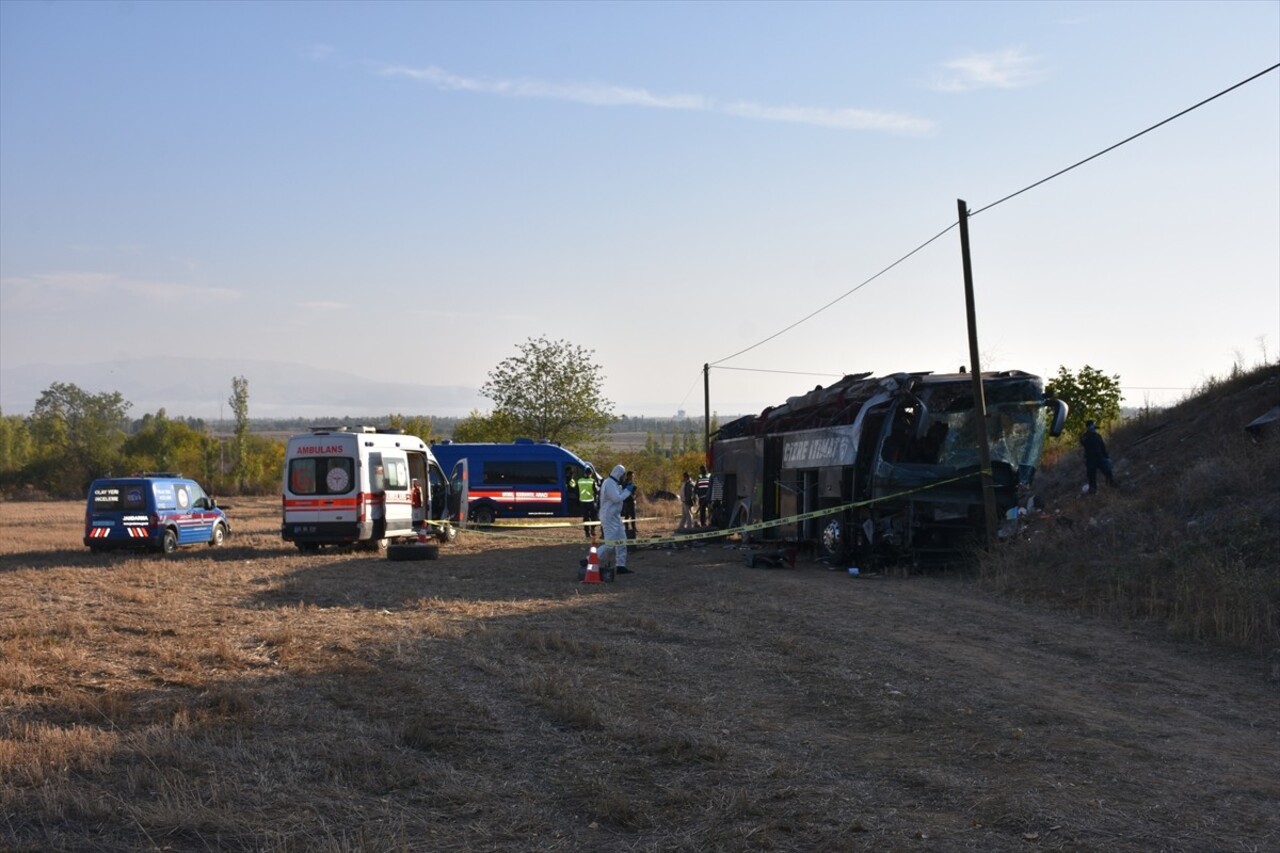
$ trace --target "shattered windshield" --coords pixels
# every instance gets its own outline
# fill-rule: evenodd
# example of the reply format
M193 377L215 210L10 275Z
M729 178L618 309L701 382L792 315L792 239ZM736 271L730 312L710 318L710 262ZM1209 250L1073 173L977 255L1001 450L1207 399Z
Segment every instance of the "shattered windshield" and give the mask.
M1023 403L997 404L988 411L986 435L992 461L1005 463L1015 470L1033 469L1037 466L1044 443L1048 425L1048 412L1041 404ZM979 465L979 448L977 442L976 413L971 409L967 411L940 413L933 418L935 422L945 423L946 431L939 456L939 464L955 467Z

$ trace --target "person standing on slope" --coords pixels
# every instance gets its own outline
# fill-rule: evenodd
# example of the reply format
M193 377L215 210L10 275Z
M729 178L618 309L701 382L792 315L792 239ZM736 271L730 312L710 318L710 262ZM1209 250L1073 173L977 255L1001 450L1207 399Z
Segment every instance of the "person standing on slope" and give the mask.
M1105 442L1097 430L1096 423L1091 420L1086 423L1086 429L1080 438L1080 442L1083 447L1087 478L1087 488L1089 495L1097 492L1097 475L1100 470L1105 477L1109 486L1115 486L1111 463Z

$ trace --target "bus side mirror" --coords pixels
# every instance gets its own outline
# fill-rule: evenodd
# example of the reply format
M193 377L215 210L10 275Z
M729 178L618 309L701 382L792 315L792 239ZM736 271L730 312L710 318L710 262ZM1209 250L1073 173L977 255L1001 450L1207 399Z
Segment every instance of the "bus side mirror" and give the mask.
M1052 419L1049 432L1052 437L1056 437L1060 436L1064 428L1068 413L1068 406L1066 402L1055 398L1050 398L1046 400L1046 405L1050 410Z

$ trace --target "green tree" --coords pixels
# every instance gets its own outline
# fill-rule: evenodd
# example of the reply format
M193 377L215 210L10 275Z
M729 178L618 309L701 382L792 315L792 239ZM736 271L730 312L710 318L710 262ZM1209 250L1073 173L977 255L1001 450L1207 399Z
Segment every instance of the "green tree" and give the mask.
M216 451L216 441L182 420L170 420L164 409L160 408L155 415L148 414L135 424L133 434L123 443L122 452L130 470L172 471L198 478L208 487L210 470L206 466L208 451L207 444L214 443Z
M274 439L259 435L247 435L243 445L244 480L237 483L238 492L242 494L269 494L281 490L284 466L285 444L282 440Z
M16 415L4 416L0 413L0 484L8 486L16 483L18 474L32 459L34 448L26 418Z
M1097 422L1100 428L1106 429L1120 420L1120 402L1122 398L1119 375L1106 376L1103 372L1087 364L1075 375L1064 366L1060 366L1058 374L1045 384L1045 395L1065 401L1069 408L1064 435L1077 436L1083 432L1086 421L1092 420Z
M514 417L504 411L496 411L488 415L483 414L473 409L470 414L455 425L452 435L453 441L466 442L510 442L521 435L521 428Z
M408 417L398 414L391 414L388 418L388 426L393 429L401 429L407 435L416 436L429 444L437 437L432 435L432 422L430 418L419 416Z
M544 438L561 444L576 445L598 439L613 421L612 403L602 395L603 374L601 368L592 361L595 352L562 340L552 341L540 337L528 339L519 349L519 354L503 361L489 373L487 382L480 389L482 394L495 402L494 414L509 418L517 428L517 434L537 439Z
M249 402L248 381L244 376L232 378L232 394L228 399L235 421L235 429L232 444L232 462L231 471L233 480L237 488L243 488L249 478L247 451L247 441L249 433Z
M109 472L122 461L120 451L126 437L127 411L131 404L124 400L119 392L88 393L74 384L54 383L38 397L28 423L35 450L33 478L38 479L42 487L56 494L67 496L81 493L92 479Z

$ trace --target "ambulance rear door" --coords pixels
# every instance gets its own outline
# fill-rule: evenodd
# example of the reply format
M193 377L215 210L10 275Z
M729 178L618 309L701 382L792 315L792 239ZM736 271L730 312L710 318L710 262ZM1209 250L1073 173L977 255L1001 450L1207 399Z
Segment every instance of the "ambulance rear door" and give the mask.
M416 536L413 526L413 509L410 491L411 479L409 464L405 452L401 450L385 450L380 453L370 453L370 460L373 498L370 505L376 511L380 506L382 526L378 524L378 518L375 514L375 538L389 538Z

